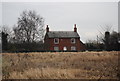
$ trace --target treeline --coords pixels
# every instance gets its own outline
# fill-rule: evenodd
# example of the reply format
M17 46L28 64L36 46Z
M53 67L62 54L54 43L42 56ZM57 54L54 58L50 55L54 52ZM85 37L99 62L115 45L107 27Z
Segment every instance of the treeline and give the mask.
M34 11L28 10L30 11L23 11L21 15L20 13L20 17L18 17L18 18L17 25L16 23L13 27L12 26L10 30L9 27L5 26L5 25L1 27L2 29L1 33L2 47L2 52L26 52L39 51L43 51L44 47L43 43L44 33L44 21L43 17L42 17Z
M2 52L39 52L44 50L44 44L40 42L36 43L19 43L21 44L15 43L7 43L7 47L4 47L4 45L2 45Z
M94 40L95 41L90 40L85 43L86 49L86 50L91 51L104 51L102 50L109 51L120 51L120 33L118 33L114 31L113 33L112 31L111 35L109 32L105 32L105 36L103 37L101 41L96 41ZM24 42L23 43L13 42L15 43L8 41L8 34L5 34L3 31L2 33L2 51L5 52L38 52L36 51L40 52L42 51L44 52L45 47L43 41L35 42L28 43Z
M104 35L103 36L99 38L98 36L97 39L98 40L88 40L85 45L86 45L87 50L92 51L103 51L101 50L110 51L120 51L120 32L112 31L112 33L111 33L108 31L104 32Z

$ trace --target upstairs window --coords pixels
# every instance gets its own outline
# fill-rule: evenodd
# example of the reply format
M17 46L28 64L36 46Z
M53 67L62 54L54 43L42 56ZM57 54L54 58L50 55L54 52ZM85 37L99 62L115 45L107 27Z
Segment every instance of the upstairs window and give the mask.
M72 44L75 44L76 40L75 42L75 38L72 38L71 41Z
M54 39L54 44L59 44L59 39L57 38Z

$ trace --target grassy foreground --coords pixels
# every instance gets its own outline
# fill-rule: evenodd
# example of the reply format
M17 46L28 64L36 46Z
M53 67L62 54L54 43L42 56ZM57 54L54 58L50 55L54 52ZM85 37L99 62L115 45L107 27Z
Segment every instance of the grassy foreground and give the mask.
M113 51L111 52L51 52L53 53L49 52L40 53L42 52L20 53L3 53L2 56L2 63L3 79L117 79L118 77L118 52Z

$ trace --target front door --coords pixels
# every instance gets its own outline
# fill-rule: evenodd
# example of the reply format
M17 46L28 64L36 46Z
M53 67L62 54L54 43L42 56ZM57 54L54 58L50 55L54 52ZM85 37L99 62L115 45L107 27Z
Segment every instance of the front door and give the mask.
M62 48L64 49L62 50L67 51L67 47L66 46Z

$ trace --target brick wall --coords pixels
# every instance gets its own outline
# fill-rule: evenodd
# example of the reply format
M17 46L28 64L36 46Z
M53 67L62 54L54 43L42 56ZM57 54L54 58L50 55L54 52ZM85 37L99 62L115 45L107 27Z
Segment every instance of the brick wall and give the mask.
M59 44L54 44L54 38L47 38L49 39L46 38L45 42L47 46L46 49L46 50L50 50L54 51L54 47L56 46L59 47L60 52L61 51L63 51L63 48L66 47L67 47L67 50L70 51L71 51L71 46L75 46L77 51L80 51L85 49L85 47L82 42L81 42L79 38L76 38L75 41L76 41L75 44L72 44L71 42L71 38L59 38Z

